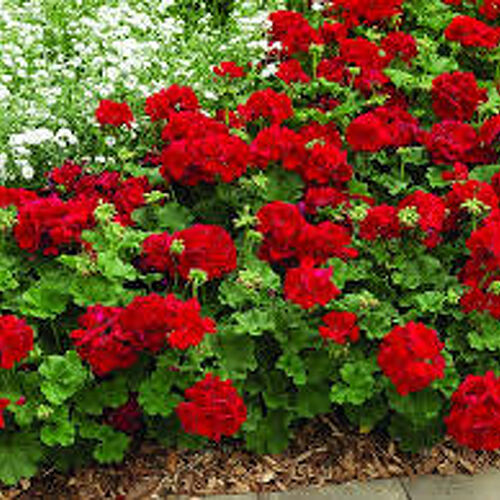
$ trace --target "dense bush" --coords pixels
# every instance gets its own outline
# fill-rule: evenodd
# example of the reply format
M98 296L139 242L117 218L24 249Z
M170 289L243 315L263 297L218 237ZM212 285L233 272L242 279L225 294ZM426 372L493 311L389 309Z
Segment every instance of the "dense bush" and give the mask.
M306 14L281 10L270 15L272 48L260 65L239 66L226 60L213 70L220 90L215 108L202 111L197 95L187 86L173 85L147 97L142 110L104 99L94 113L103 133L112 138L120 163L99 168L75 158L49 170L40 190L0 187L0 281L1 287L0 348L1 386L0 479L8 485L35 473L40 462L67 469L92 457L103 463L121 460L132 442L148 438L170 446L201 446L233 437L255 452L278 452L285 449L295 429L305 420L333 410L343 413L357 430L387 432L407 451L422 449L438 441L447 432L460 443L480 450L500 447L500 168L497 163L500 134L499 93L492 75L498 74L497 2L382 1L333 0L321 12L314 1Z

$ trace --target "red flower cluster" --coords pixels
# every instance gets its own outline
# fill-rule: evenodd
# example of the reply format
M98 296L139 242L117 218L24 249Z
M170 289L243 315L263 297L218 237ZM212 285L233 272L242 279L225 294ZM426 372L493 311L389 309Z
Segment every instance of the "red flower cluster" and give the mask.
M434 79L432 85L432 97L433 101L432 105L435 113L441 120L448 120L467 121L472 118L479 104L487 100L487 90L478 87L474 74L469 72L458 72L444 73Z
M282 11L276 11L270 14L269 19L272 24L270 31L271 38L271 42L281 42L284 54L290 56L300 52L308 52L311 44L319 44L323 43L321 38L317 31L312 28L307 20L299 12L280 10Z
M142 267L160 272L167 272L172 276L178 274L185 280L189 279L190 270L200 269L206 272L208 280L218 278L234 270L237 266L237 255L236 248L228 232L221 226L196 224L188 228L171 234L165 233L152 235L144 240L142 250ZM184 249L179 253L173 253L170 248L175 239L181 241Z
M194 111L199 109L199 102L193 90L189 87L184 87L174 84L167 89L163 89L156 93L146 99L145 112L149 115L152 122L168 119L173 112L186 111Z
M487 19L491 20L495 20L500 14L500 0L484 0L480 3L482 4L478 12L487 18ZM462 6L462 0L441 0L447 4L457 6ZM467 0L467 2L472 4L476 4L476 0Z
M380 346L378 357L378 363L384 373L394 384L399 394L404 396L412 392L420 391L428 386L436 379L444 377L445 360L441 354L444 344L440 342L436 331L429 328L422 324L411 321L403 327L399 326L394 327L392 331L384 337Z
M38 195L34 191L30 191L26 189L20 188L8 188L0 185L0 208L5 208L11 205L15 205L18 209L25 204L38 198Z
M280 63L276 76L288 84L295 82L308 83L312 79L304 71L299 61L295 59L290 59Z
M379 237L386 239L399 238L401 230L398 215L398 211L396 208L386 204L381 205L369 208L365 217L360 223L359 237L363 239L371 241L376 239Z
M276 201L266 205L259 210L256 215L258 221L257 230L265 236L258 253L259 258L271 262L278 262L285 259L294 258L300 262L307 260L311 261L316 265L320 265L326 262L330 257L351 258L357 257L357 251L347 246L351 244L351 239L348 229L328 221L315 225L309 224L305 219L296 205Z
M351 147L355 151L364 151L373 152L378 151L386 147L399 147L408 145L417 142L417 138L419 133L419 127L418 120L403 109L397 106L384 106L375 109L356 118L350 123L346 131L346 139Z
M246 103L237 107L239 115L248 123L261 119L267 120L272 124L280 125L284 121L293 116L293 112L292 103L289 97L283 93L278 93L268 87L267 89L256 91L249 97Z
M363 22L372 24L387 20L391 17L400 13L403 0L332 0L331 12L336 13L340 12L345 21L349 26L353 25L357 25Z
M475 47L483 47L490 50L496 48L500 40L500 31L474 18L465 15L461 15L454 18L450 24L446 29L444 33L446 38L451 41L455 41L460 43L464 46Z
M106 422L115 429L128 434L133 434L139 431L143 425L142 420L142 411L137 401L136 395L132 394L126 404L114 409L105 411Z
M22 319L20 319L13 315L4 315L0 317L0 368L7 369L12 369L14 364L25 358L33 348L33 329Z
M109 100L101 100L98 107L95 112L96 120L102 125L110 125L116 127L118 127L124 124L128 127L130 127L131 123L134 119L132 112L129 106L126 102L120 103Z
M389 33L381 42L381 47L391 59L398 57L403 61L407 63L410 63L412 59L418 55L418 51L415 40L412 35L399 31Z
M93 213L96 205L94 200L76 199L65 202L54 195L47 198L39 198L22 205L19 210L17 224L13 227L14 235L20 248L32 253L41 250L44 255L58 255L61 246L75 243L81 243L81 231L90 228L95 224Z
M319 334L325 339L330 339L339 344L345 344L348 339L352 342L357 342L359 339L359 328L356 324L357 318L356 314L349 312L340 312L332 311L323 316L323 321L328 326L319 326Z
M473 310L488 311L495 319L500 319L500 277L500 221L498 217L494 217L485 220L484 225L472 233L466 244L471 253L470 257L465 266L459 274L461 281L470 288L461 298L462 309L467 313Z
M134 177L123 180L118 172L105 171L99 174L89 174L83 175L82 167L67 161L62 167L52 169L48 174L50 181L65 188L65 194L76 201L85 202L96 208L99 202L114 204L117 211L115 221L123 225L129 226L134 224L130 214L145 203L144 194L152 189L146 176Z
M459 121L447 120L434 124L430 132L422 134L422 142L428 150L431 156L432 161L438 164L454 164L455 162L470 163L489 163L492 158L491 152L480 147L479 138L474 128L470 125Z
M247 419L247 411L243 400L238 394L231 381L221 381L219 377L208 373L203 379L185 391L185 396L188 401L182 402L177 406L176 412L186 433L204 436L219 442L222 436L230 436L236 433Z
M172 348L183 349L198 345L206 333L216 333L215 322L210 318L201 318L200 313L201 307L196 298L183 302L171 294L164 298L156 294L151 294L145 297L136 297L126 308L108 307L97 305L88 307L86 313L79 318L80 329L74 330L70 335L80 356L91 365L92 369L99 377L117 369L125 369L136 363L140 351L157 352L166 346L167 342Z
M494 450L500 448L500 378L496 378L493 371L488 371L484 376L468 375L451 398L452 402L451 412L444 420L447 427L447 431L459 444L464 445L476 450Z
M244 77L246 73L243 67L238 66L232 61L224 61L217 66L213 68L213 72L217 75L221 77L227 76L231 79L240 78Z
M277 125L273 125L260 131L250 146L251 162L261 168L265 168L271 163L281 163L286 170L297 172L307 184L333 185L337 187L342 187L352 178L352 168L347 162L347 153L341 150L341 139L335 127L330 124L322 126L314 122L303 127L297 132Z
M288 269L286 275L284 285L284 295L286 299L299 305L304 309L308 309L318 305L324 306L339 295L342 292L332 283L331 278L333 272L333 268L322 269L313 267L313 263L309 261L301 262L299 267Z
M444 202L438 196L418 190L412 194L405 197L398 205L399 211L409 207L414 207L418 214L418 225L425 236L423 243L429 248L433 248L439 243L441 238L440 234L443 230L446 206Z
M207 117L201 113L192 111L188 112L171 113L168 122L162 132L162 139L167 142L162 151L161 158L162 166L160 170L161 175L168 181L172 180L188 186L194 186L201 182L214 183L219 179L223 182L230 182L239 177L246 171L249 160L249 149L247 144L237 136L230 134L227 126L214 119Z

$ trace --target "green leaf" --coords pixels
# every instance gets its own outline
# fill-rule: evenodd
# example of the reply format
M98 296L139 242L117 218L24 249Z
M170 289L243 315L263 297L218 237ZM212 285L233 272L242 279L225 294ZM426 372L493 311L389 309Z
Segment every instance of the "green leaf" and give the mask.
M247 448L260 454L265 453L279 453L285 450L288 445L290 437L290 432L289 425L292 419L291 413L285 410L274 410L269 412L266 416L258 421L255 431L250 432L246 432L245 436Z
M23 315L35 317L43 319L51 319L56 317L60 314L65 311L68 302L70 297L66 289L66 281L62 275L54 276L53 281L48 281L44 279L31 287L23 294L21 298L20 311Z
M356 425L361 433L368 433L388 414L387 401L378 395L361 405L351 405L347 404L343 408L349 420L355 425Z
M115 430L108 426L102 426L99 435L99 440L102 442L96 446L93 453L93 457L100 463L104 464L122 461L130 443L131 438L123 433Z
M178 403L182 401L182 397L171 390L178 377L178 373L172 371L165 367L159 367L151 376L140 385L138 401L146 414L151 415L159 415L166 417L171 414Z
M37 470L37 464L42 455L40 443L37 435L33 433L21 432L10 432L2 431L0 434L0 481L9 486L15 485L20 479L33 477Z
M367 339L381 339L391 330L393 323L398 319L398 311L388 302L382 302L372 308L366 310L358 321L358 324L361 329L366 332Z
M98 275L92 276L81 276L75 275L69 287L69 292L73 297L75 303L82 307L90 306L98 303L105 306L115 306L128 304L132 299L134 295L132 291L124 289L122 285Z
M408 419L417 423L421 423L425 420L436 419L440 413L443 403L443 399L437 391L427 388L421 391L411 393L405 396L400 396L392 385L387 391L389 403L390 407L399 413L403 415Z
M469 177L470 179L490 183L492 178L496 173L500 172L500 165L483 165L475 167L470 173Z
M290 382L286 374L280 370L274 370L266 373L265 372L263 384L264 389L263 396L267 406L272 409L286 408L287 409L291 408L291 390L292 390Z
M265 331L273 331L276 326L273 314L269 309L250 309L249 311L241 312L236 312L230 317L236 321L237 325L234 326L233 331L239 334L248 334L252 336L259 336Z
M41 386L41 390L49 402L59 405L72 396L81 388L89 376L88 372L83 366L80 358L75 351L67 351L64 356L58 355L54 355L48 356L38 369L43 379Z
M331 389L330 396L331 401L338 404L350 403L354 405L360 405L370 398L375 393L375 381L373 374L377 368L376 362L369 360L363 360L344 364L340 371L343 383L338 383L333 385Z
M221 333L217 335L217 339L213 338L217 343L217 347L216 351L220 359L220 372L222 376L236 380L244 380L248 371L256 369L258 365L254 354L255 348L255 344L252 338L247 335L231 335L230 330L227 334Z
M42 442L47 445L52 447L60 445L63 446L69 446L74 444L76 433L74 423L71 421L68 407L64 406L53 408L52 414L43 426L40 435Z
M329 412L331 405L329 394L330 388L327 382L320 384L308 384L298 387L294 409L300 417L310 418Z
M112 280L117 279L129 280L132 281L136 279L138 274L134 267L131 264L123 262L119 256L118 256L116 251L111 250L98 253L97 266L104 276Z
M296 385L301 386L306 385L307 377L306 372L303 360L299 354L290 350L286 350L279 358L276 363L276 367L281 369L293 380Z
M182 230L189 226L193 220L193 216L189 210L176 202L168 202L163 206L155 205L151 205L137 209L132 214L132 220L138 223L141 228L150 231L166 231L173 232Z
M304 184L300 176L294 172L287 171L282 168L270 168L266 173L268 178L268 182L262 194L266 202L281 201L292 203L299 201L302 195Z
M474 326L475 325L476 329L469 332L467 336L470 346L474 349L481 351L496 351L500 349L500 322L488 313L479 313L475 311L469 315Z
M126 377L117 376L115 379L103 381L91 388L87 387L78 394L76 400L77 408L82 412L93 415L101 415L105 408L116 408L126 403L128 399L129 394Z
M444 432L444 426L442 418L423 420L419 423L415 420L412 420L401 414L394 414L391 418L391 422L389 428L390 436L399 442L399 446L403 451L412 452L422 451L423 448L429 448L441 440Z

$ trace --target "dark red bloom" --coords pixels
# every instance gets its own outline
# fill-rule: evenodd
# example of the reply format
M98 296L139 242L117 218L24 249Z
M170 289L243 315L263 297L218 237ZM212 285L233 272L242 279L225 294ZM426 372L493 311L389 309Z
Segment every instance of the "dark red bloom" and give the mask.
M173 294L169 294L166 298L166 302L168 311L168 323L169 331L168 342L170 347L183 350L188 349L189 347L198 345L206 334L212 334L216 333L216 326L215 321L211 318L200 316L201 307L197 299L193 298L184 302L176 298Z
M0 368L7 369L12 369L14 364L25 358L33 348L33 337L34 333L31 327L27 324L25 320L20 319L13 315L4 315L0 317Z
M317 305L325 306L329 302L338 296L341 292L333 283L331 279L333 272L333 268L314 268L312 260L302 261L299 267L288 269L286 274L284 286L284 294L286 299L298 305L304 309L309 309Z
M136 394L130 396L129 400L123 405L117 408L105 412L107 423L116 430L129 434L133 434L140 430L143 424L142 419L143 412L137 401Z
M494 371L488 371L484 376L468 375L451 397L452 405L450 413L444 420L447 427L447 431L459 444L464 445L476 450L495 450L500 448L500 378L495 377Z
M446 208L445 204L440 197L430 193L426 193L420 190L418 190L413 193L405 197L398 205L398 210L400 211L405 208L414 206L419 216L418 225L425 235L423 242L427 247L432 248L439 243L445 217L445 212Z
M44 255L58 255L61 246L75 242L80 243L82 230L92 227L95 223L93 212L97 204L94 200L72 200L65 202L54 196L47 198L41 198L22 205L18 214L18 223L13 227L14 235L20 248L29 252L35 252L40 249Z
M70 161L66 161L61 167L57 168L53 168L48 174L48 178L53 182L59 185L65 186L66 192L71 192L74 188L76 182L82 173L82 167Z
M436 331L426 327L424 324L411 321L403 327L395 326L391 332L385 336L381 343L377 360L379 365L386 376L390 378L399 394L404 396L412 392L420 391L430 385L434 380L444 377L445 360L441 354L444 344L440 342Z
M252 94L244 105L239 105L237 109L242 118L247 122L255 121L261 118L268 120L270 124L280 124L284 121L293 116L293 112L292 103L289 97L285 94L276 92L270 88L266 88L268 89L256 91Z
M460 43L464 46L477 47L483 47L489 49L493 49L497 47L500 40L500 31L472 17L461 15L455 17L445 30L444 34L447 39L451 41L455 41Z
M90 364L93 372L100 377L114 370L129 368L138 360L134 332L124 331L118 321L122 308L108 307L100 305L88 306L86 313L79 317L78 321L80 328L71 332L70 336L81 358Z
M275 201L266 205L259 210L256 215L258 221L257 230L263 234L265 238L259 250L258 254L259 258L273 262L288 258L295 255L297 244L302 229L305 224L305 220L296 205L291 204L279 201Z
M95 113L95 116L98 122L102 125L110 125L118 127L124 124L128 127L130 127L131 123L134 119L132 112L129 106L126 102L120 103L109 100L101 100L99 105Z
M487 146L498 145L500 137L500 114L497 114L484 122L479 132L479 141Z
M353 172L352 168L347 162L347 152L340 150L336 145L315 143L310 150L308 159L301 167L299 172L306 183L326 184L330 183L337 186L342 186L350 180Z
M184 246L184 250L180 254L172 256L173 266L172 272L178 273L181 277L187 280L192 269L200 269L206 272L209 279L219 278L225 274L229 273L235 269L237 265L237 255L236 248L229 233L222 227L215 225L196 224L188 228L172 234L172 240L181 240Z
M176 84L174 84L167 89L163 89L156 93L146 99L145 111L150 117L153 122L164 119L168 119L173 112L184 111L196 111L199 107L199 102L193 90L189 87L182 87Z
M458 121L442 121L444 122L434 124L429 135L424 135L423 141L428 150L431 155L433 161L438 164L452 164L456 162L469 163L482 162L486 156L486 152L479 150L479 140L476 132L472 126Z
M403 62L409 63L412 59L418 55L418 52L415 40L412 35L400 31L389 33L381 42L381 47L392 59L399 57Z
M339 344L345 344L348 339L352 342L357 342L359 339L359 328L356 324L357 318L356 314L349 312L340 312L332 311L323 316L323 321L327 326L319 326L319 332L322 337L326 339L330 339Z
M403 0L332 0L331 5L331 9L335 12L339 12L349 25L356 25L362 22L373 24L387 19L400 13Z
M285 127L281 127L277 125L273 125L263 129L257 134L250 147L251 159L251 163L261 168L265 168L271 163L281 163L284 169L288 170L297 171L306 160L307 154L305 148L306 139L300 134Z
M38 198L37 192L21 188L8 188L4 186L0 186L0 208L5 208L11 205L15 205L18 209L25 204Z
M167 339L170 328L168 323L169 317L169 310L166 303L165 298L153 293L144 297L135 297L132 302L125 307L119 314L118 321L123 331L132 332L134 335L131 341L138 350L149 350L154 354L166 346Z
M444 73L440 75L433 80L432 89L433 109L436 115L442 120L468 121L472 118L479 104L487 100L487 90L478 87L474 74L469 72L458 72Z
M236 78L240 78L244 77L246 73L243 67L236 65L236 63L232 61L224 61L219 64L219 66L213 68L213 72L217 75L223 77L227 76L232 79Z
M280 10L273 12L269 15L269 19L272 25L270 30L271 42L281 42L283 49L283 53L289 57L299 52L308 52L311 44L320 44L323 42L317 31L313 29L303 15L297 12Z
M366 113L359 116L352 121L347 128L346 133L346 139L350 146L355 151L359 151L376 152L391 144L393 138L388 128L384 126L383 121L373 113Z
M221 381L219 377L208 373L204 379L185 391L185 396L188 401L182 402L177 406L176 412L186 433L205 436L216 441L220 441L221 436L230 436L236 433L247 419L247 411L243 400L233 386L231 380Z
M299 61L295 59L290 59L280 63L276 76L285 82L285 83L290 84L294 82L308 83L311 79L304 71Z
M360 223L359 237L368 240L374 240L379 237L388 239L400 237L400 232L401 230L398 217L398 213L396 208L385 204L369 208L365 217Z

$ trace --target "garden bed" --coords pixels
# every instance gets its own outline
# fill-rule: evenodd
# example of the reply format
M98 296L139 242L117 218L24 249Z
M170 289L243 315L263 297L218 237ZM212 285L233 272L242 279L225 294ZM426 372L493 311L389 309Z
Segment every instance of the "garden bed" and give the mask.
M122 464L115 466L87 467L72 474L62 474L47 468L35 479L22 482L20 486L2 491L2 499L30 500L40 498L59 500L108 498L134 500L153 498L155 494L161 498L176 494L199 496L219 494L241 494L251 492L288 491L299 488L316 487L356 480L368 480L397 477L408 477L430 474L447 476L457 474L475 474L491 467L500 468L500 452L475 451L459 446L450 439L423 452L411 454L400 451L395 443L381 434L358 434L337 416L332 414L318 417L301 429L287 453L256 455L232 444L215 446L202 451L166 449L152 443L144 443Z

